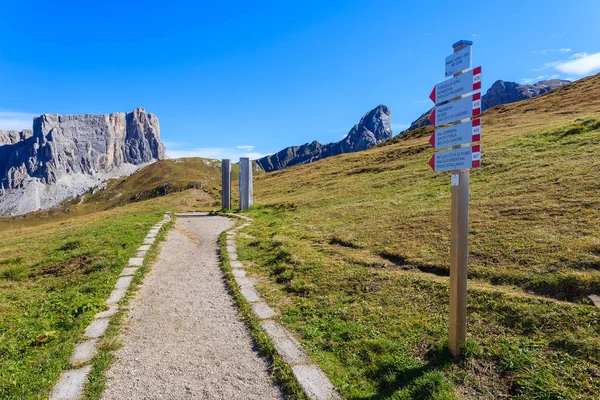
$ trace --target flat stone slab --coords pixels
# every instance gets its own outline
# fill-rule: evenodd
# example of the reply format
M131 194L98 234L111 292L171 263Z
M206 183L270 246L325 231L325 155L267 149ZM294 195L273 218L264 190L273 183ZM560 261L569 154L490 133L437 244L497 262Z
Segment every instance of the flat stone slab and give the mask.
M251 303L255 302L260 301L262 300L261 296L258 293L255 288L251 287L245 287L240 289L240 292L242 295L247 301Z
M146 238L155 238L156 236L156 234L154 233L150 233L146 235Z
M234 279L240 288L250 288L255 286L255 280L251 278L243 277L235 277Z
M115 285L115 289L125 289L129 288L133 278L132 276L123 276L118 279Z
M50 400L74 400L82 397L85 385L87 381L87 377L91 370L91 365L89 365L78 369L63 371L58 381L55 385L50 395Z
M145 238L143 242L143 244L148 245L150 245L154 243L155 242L155 238Z
M257 302L251 304L252 309L255 315L260 319L268 319L273 317L277 314L270 308L266 302Z
M125 267L119 276L123 277L124 276L134 276L138 269L137 267L127 267L126 269Z
M130 266L138 266L136 267L142 266L144 259L142 258L136 257L134 258L130 258L128 264Z
M313 364L311 365L298 365L291 368L296 378L308 396L310 398L314 400L333 400L342 399L341 395L336 391L332 383L320 368Z
M227 246L236 246L236 244L235 240L229 239L226 242Z
M141 246L136 250L141 251L146 251L150 250L151 246L152 245L143 245Z
M592 301L595 306L600 307L600 296L596 295L589 295L588 298Z
M228 256L230 260L235 261L239 260L238 259L237 253L235 252L228 252Z
M232 269L232 273L234 277L239 278L245 277L246 275L246 271L242 269Z
M237 252L237 246L233 245L234 246L228 246L230 245L226 246L226 249L228 253L232 254Z
M86 363L90 361L94 358L97 353L98 349L98 339L90 339L76 345L71 357L70 361L73 366L78 366Z
M230 264L231 268L235 269L236 268L240 269L245 267L244 266L243 263L239 261L231 261Z
M138 257L142 258L146 256L147 252L148 251L139 251L136 253L136 257Z
M301 346L296 340L284 327L272 320L265 320L260 324L270 337L277 351L283 360L292 366L311 363L311 360Z
M119 307L116 305L111 305L108 310L97 313L94 317L96 319L105 318L109 318L115 315L118 311Z
M104 302L108 305L116 304L120 302L122 300L126 293L126 289L114 289L111 293L110 297Z
M109 323L109 319L94 319L88 326L84 334L84 337L89 338L97 338L103 336L106 331L108 327Z

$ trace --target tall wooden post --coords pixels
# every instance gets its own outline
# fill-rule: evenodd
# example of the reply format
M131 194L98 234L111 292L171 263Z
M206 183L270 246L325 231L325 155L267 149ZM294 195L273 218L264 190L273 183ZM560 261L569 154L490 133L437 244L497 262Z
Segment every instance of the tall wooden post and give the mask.
M239 186L240 202L240 210L245 210L252 206L253 202L253 196L252 173L252 163L249 158L240 158Z
M466 338L467 282L468 230L469 188L470 173L468 169L452 171L451 185L451 255L450 278L450 303L449 348L452 355L457 356L461 353L461 349L465 342ZM460 41L452 46L455 53L473 44L472 42ZM452 147L454 148L469 147L467 144Z
M222 159L222 208L228 210L226 209L231 209L231 159Z

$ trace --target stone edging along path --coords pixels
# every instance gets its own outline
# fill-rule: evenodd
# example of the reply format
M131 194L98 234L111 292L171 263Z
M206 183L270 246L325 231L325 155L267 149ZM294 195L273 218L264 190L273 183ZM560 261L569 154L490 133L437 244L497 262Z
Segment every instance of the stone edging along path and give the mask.
M290 366L295 377L309 398L316 400L325 400L342 399L331 382L319 366L313 362L301 345L285 327L274 319L277 315L259 294L255 287L255 281L247 277L244 264L238 258L235 236L238 231L250 225L252 219L248 217L234 214L221 214L228 216L234 216L246 220L243 224L227 231L227 252L233 276L240 289L240 293L250 305L255 316L261 321L260 325L267 334L272 342L281 359Z
M123 269L110 296L105 302L109 309L96 314L83 335L83 341L77 344L70 359L70 363L73 368L62 372L50 395L50 400L74 400L82 397L88 376L92 368L91 362L98 352L98 342L105 333L109 325L111 318L119 311L119 303L125 296L135 274L142 265L146 254L156 240L156 236L163 225L171 220L171 213L165 213L164 218L151 229L139 248L135 258L130 258L127 267Z

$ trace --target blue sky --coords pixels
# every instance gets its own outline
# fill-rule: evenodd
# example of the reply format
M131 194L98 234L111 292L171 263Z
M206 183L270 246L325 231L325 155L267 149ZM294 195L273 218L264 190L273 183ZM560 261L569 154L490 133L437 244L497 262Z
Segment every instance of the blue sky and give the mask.
M129 111L140 106L160 117L162 139L170 156L255 157L316 139L324 143L341 139L365 113L379 104L390 106L395 135L431 106L428 96L433 85L444 79L444 58L452 52L451 44L460 39L473 40L473 64L483 66L483 90L499 79L528 83L550 78L577 79L600 71L600 2L596 0L556 1L550 0L457 2L441 1L295 1L159 2L147 1L49 2L0 0L0 129L30 128L32 116L44 113L72 114Z

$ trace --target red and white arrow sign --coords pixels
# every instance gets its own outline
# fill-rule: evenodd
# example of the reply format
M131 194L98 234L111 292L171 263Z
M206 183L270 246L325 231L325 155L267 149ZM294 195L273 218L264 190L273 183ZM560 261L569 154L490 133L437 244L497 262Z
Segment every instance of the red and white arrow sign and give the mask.
M481 141L481 119L474 119L476 120L469 121L459 124L452 125L444 128L437 129L430 138L429 143L435 148L441 148Z
M481 145L473 145L475 146L465 147L439 152L433 154L429 161L431 168L436 172L465 169L480 167L481 163Z
M430 116L429 121L435 126L437 126L449 124L476 116L481 113L481 93L475 93L475 94L447 103L435 107Z
M481 71L482 71L481 67L477 67L457 76L449 79L436 85L433 89L430 95L430 98L435 104L450 100L473 91L481 89L481 77L482 79Z

